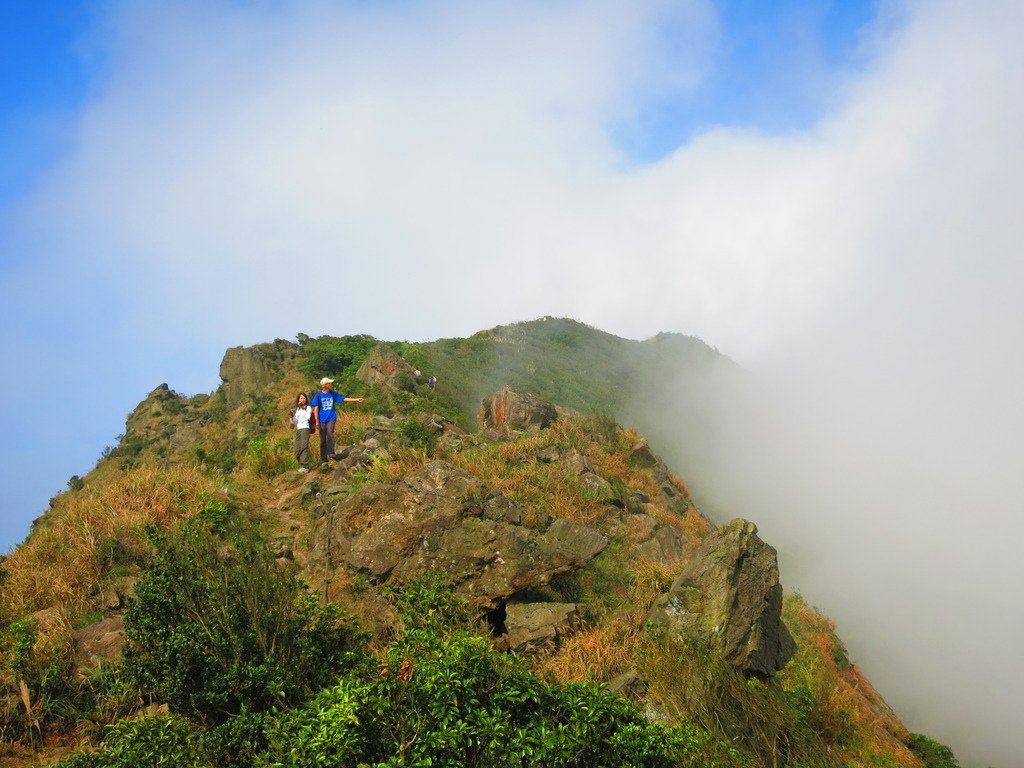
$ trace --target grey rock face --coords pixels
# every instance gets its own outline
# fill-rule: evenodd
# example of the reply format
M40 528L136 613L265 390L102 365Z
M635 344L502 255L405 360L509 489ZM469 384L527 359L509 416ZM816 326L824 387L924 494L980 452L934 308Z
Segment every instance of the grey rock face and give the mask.
M120 659L125 636L123 619L119 616L114 616L92 624L74 632L72 637L74 650L73 662L78 672L95 667L100 661L108 662Z
M521 431L546 428L558 417L556 406L525 391L503 386L493 396L482 401L478 419L480 427L484 430L491 429L504 432Z
M776 550L759 539L754 523L737 519L708 536L666 594L653 605L648 619L676 631L700 638L723 653L724 657L747 674L769 677L782 668L795 652L795 644L781 617L783 591L779 579Z
M505 627L508 633L501 638L499 645L503 648L513 650L523 650L553 643L566 636L579 627L583 620L582 610L583 606L575 603L519 603L511 602L506 605Z
M607 539L595 530L561 519L540 518L533 527L526 525L523 508L444 461L433 461L396 483L368 486L339 501L334 512L320 516L314 524L313 558L329 569L345 567L362 573L379 582L406 583L427 573L441 574L444 582L459 591L482 609L493 609L518 592L547 585L553 577L586 564L607 546Z
M259 350L253 347L234 347L227 350L221 363L219 374L223 382L221 388L229 406L233 407L238 405L249 395L260 391L273 380L273 373L270 362Z
M652 561L670 563L678 561L682 555L686 542L685 537L669 526L658 526L649 539L637 546L640 555Z
M370 350L366 358L356 373L357 379L370 383L376 383L388 388L397 390L414 391L416 384L413 367L402 358L390 347L382 343Z

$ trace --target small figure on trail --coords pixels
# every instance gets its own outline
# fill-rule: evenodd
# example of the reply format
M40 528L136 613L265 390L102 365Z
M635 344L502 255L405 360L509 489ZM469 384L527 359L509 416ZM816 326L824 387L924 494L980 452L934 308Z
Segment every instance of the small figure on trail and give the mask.
M300 465L299 469L300 473L308 472L309 464L309 447L310 435L315 429L315 418L313 408L309 405L306 393L300 392L296 399L296 407L291 410L291 420L296 429L295 442L295 456Z
M318 426L320 435L320 458L324 464L335 457L334 429L337 419L337 407L347 401L360 403L365 401L365 398L357 397L348 398L332 391L331 386L335 380L325 377L320 380L321 390L315 394L311 402L315 420Z
M437 380L436 376L432 375L428 378L428 384L431 389L436 389Z

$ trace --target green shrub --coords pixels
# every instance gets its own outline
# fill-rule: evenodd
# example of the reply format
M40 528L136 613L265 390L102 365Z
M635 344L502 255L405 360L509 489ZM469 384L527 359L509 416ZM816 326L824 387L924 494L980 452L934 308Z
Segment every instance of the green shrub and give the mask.
M213 768L213 764L207 757L198 737L195 727L186 720L172 716L151 716L125 719L110 727L103 741L101 749L96 752L80 752L58 763L54 768L155 768L159 766L178 768Z
M330 375L337 377L354 371L363 361L370 350L378 343L373 337L365 335L339 337L327 336L301 339L301 357L298 366L301 371L310 376L315 377Z
M401 433L409 442L413 447L421 449L428 455L432 455L437 443L437 435L422 421L414 417L409 417L401 422L399 428Z
M645 720L627 701L591 684L552 685L541 681L516 658L494 651L487 639L460 631L442 639L430 629L415 629L393 643L378 674L369 679L348 675L301 708L283 715L268 728L268 753L257 765L302 768L327 765L438 766L543 766L552 768L578 766L628 766L658 768L673 766L744 765L739 755L695 727L671 728Z
M904 742L914 755L919 758L926 768L960 768L960 764L951 749L925 735L914 733Z
M276 564L262 539L252 531L233 531L226 537L215 536L201 519L194 518L179 538L155 531L149 532L157 553L149 570L136 586L136 595L125 613L125 665L142 689L174 710L212 726L245 710L257 712L298 703L336 679L337 674L364 661L365 635L333 605L322 606L302 588L292 570Z
M60 727L72 725L76 718L76 690L71 675L70 646L56 645L41 651L37 650L38 633L34 622L30 617L9 624L0 634L0 657L5 667L13 672L20 685L24 684L31 706L29 713L21 703L7 716L0 715L0 733L11 740L38 735L47 723Z
M478 636L464 627L473 622L468 604L425 580L391 593L407 629L389 645L375 674L350 673L302 707L280 715L267 728L268 751L255 765L295 768L330 765L427 766L595 766L628 766L657 768L673 766L746 766L742 758L720 740L693 726L671 728L647 721L630 703L592 684L547 684L528 670L521 659L495 651L489 637Z
M228 449L212 450L208 450L202 446L197 446L193 449L195 457L205 468L215 470L225 475L229 474L238 464L238 460L232 451Z

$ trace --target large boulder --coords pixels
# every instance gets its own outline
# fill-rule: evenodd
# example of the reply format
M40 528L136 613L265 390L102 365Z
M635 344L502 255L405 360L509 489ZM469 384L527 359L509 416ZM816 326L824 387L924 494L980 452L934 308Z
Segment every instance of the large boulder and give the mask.
M576 630L583 624L583 605L575 603L531 603L509 602L505 607L505 634L501 637L499 645L505 649L522 651L552 644Z
M559 416L556 406L523 390L503 386L493 396L482 401L478 419L479 425L483 430L492 429L502 432L521 431L546 428Z
M779 579L776 550L758 538L756 525L739 518L707 536L668 592L656 601L647 618L654 623L664 625L679 633L697 637L721 652L726 659L746 674L768 678L782 668L795 652L795 644L781 617L783 591Z
M488 488L483 482L442 461L432 461L395 483L370 485L343 499L324 488L323 497L340 499L335 506L319 505L313 531L313 556L318 566L328 569L347 568L369 577L372 581L402 585L427 574L439 575L444 583L463 594L484 611L496 609L517 593L545 586L556 576L585 565L607 546L607 539L595 530L560 518L528 514L521 506Z

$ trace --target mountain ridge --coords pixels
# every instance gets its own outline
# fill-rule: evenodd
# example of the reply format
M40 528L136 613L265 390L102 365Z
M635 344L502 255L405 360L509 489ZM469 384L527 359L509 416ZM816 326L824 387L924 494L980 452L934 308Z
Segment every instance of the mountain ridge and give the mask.
M695 338L663 334L635 343L569 320L550 319L494 328L465 339L380 343L368 337L309 337L229 350L220 369L225 382L215 394L181 397L165 384L154 389L127 418L125 434L75 490L62 495L6 563L3 617L8 628L35 615L35 642L18 657L18 630L4 636L8 676L4 734L42 732L38 712L48 695L42 680L28 681L31 664L44 666L80 647L86 619L119 615L152 565L152 545L140 529L155 524L172 531L193 519L241 517L256 522L275 561L298 569L314 592L340 602L381 638L405 629L392 601L392 578L401 590L423 575L423 561L455 563L463 579L440 584L467 599L489 632L509 648L508 606L576 606L565 621L536 625L517 617L535 668L564 684L581 679L612 684L661 721L695 725L758 765L926 764L907 747L914 739L849 659L830 622L794 596L778 606L796 639L795 658L778 673L764 669L756 675L736 670L713 644L714 634L651 635L646 629L648 604L677 587L687 595L718 594L719 587L673 583L704 542L721 535L697 507L689 489L636 431L620 428L611 417L653 382L696 381L695 392L736 365ZM341 413L338 460L328 472L295 475L285 414L297 391L308 388L319 374L336 376L343 392L369 397L364 410ZM570 409L541 428L520 429L501 423L474 424L480 394L490 395L503 384ZM370 377L367 364L375 349L404 361L383 379ZM481 554L497 539L529 556L516 571L504 555ZM46 576L43 566L70 545L81 547L75 562ZM73 520L88 521L91 546L73 536ZM504 583L492 574L503 567L520 575ZM9 687L22 681L30 688L27 697ZM425 383L428 375L439 377L436 390Z

